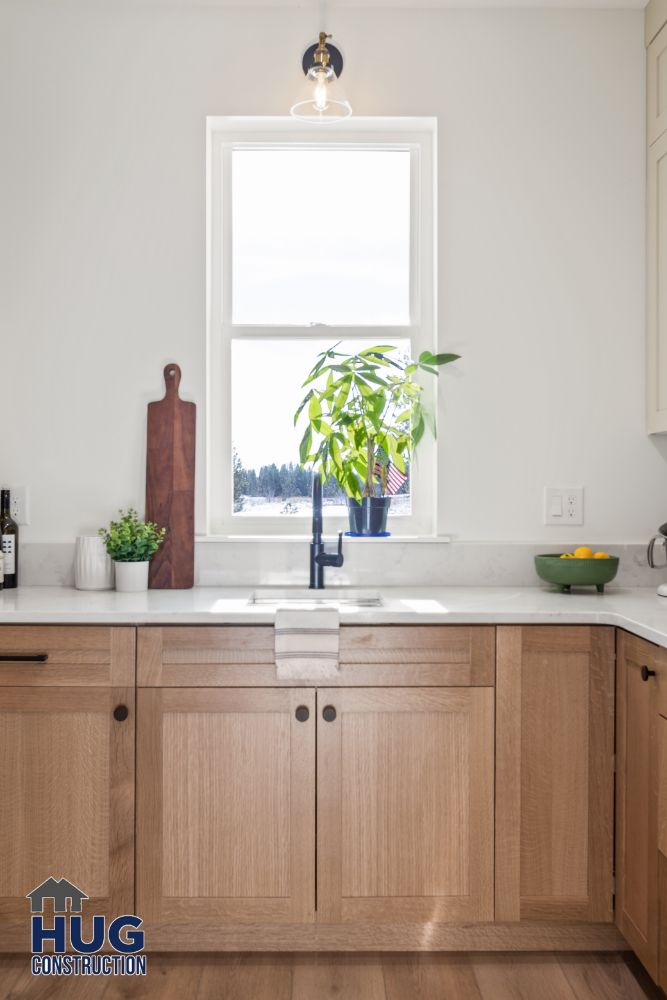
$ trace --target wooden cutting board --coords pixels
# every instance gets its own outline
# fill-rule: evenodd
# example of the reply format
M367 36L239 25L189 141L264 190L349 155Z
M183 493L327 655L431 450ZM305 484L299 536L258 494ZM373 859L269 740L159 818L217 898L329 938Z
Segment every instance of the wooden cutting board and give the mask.
M146 518L167 529L166 537L150 564L149 587L159 589L190 589L194 583L194 504L196 404L180 400L178 393L182 369L176 364L169 364L164 369L166 392L163 400L148 403L147 426Z

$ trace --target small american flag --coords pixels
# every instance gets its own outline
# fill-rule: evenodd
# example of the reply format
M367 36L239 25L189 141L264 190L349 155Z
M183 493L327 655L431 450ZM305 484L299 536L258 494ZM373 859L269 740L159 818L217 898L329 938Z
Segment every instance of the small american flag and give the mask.
M408 479L408 476L400 471L393 463L390 462L386 468L386 493L391 496L397 493ZM374 474L382 479L383 467L381 463L377 461L374 468Z

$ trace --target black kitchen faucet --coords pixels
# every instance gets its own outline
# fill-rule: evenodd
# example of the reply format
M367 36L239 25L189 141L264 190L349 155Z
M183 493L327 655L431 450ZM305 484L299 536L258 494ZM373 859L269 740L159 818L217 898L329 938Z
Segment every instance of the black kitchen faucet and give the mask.
M345 562L342 550L342 539L343 533L339 532L337 553L327 553L322 540L322 529L323 525L322 510L322 483L320 474L313 474L312 487L312 539L310 545L310 576L309 589L324 589L324 566L339 567Z

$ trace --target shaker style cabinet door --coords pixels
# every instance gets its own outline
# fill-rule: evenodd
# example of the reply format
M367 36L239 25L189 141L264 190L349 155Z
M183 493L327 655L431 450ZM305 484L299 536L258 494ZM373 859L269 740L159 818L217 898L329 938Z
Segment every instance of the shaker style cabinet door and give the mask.
M497 632L496 795L496 921L527 920L613 922L613 880L614 629L610 627L566 626L501 626Z
M667 130L667 24L658 33L648 46L647 53L647 139L650 146Z
M667 305L662 291L667 284L667 133L663 133L648 150L647 155L647 352L646 356L647 416L647 429L649 433L667 433Z
M314 830L315 814L315 695L311 689L219 689L147 688L138 690L137 797L137 912L153 927L150 940L157 946L196 946L201 924L212 930L236 924L304 923L314 920L315 890Z
M404 923L492 921L493 917L493 688L318 689L318 736L317 759L318 785L318 923Z
M653 978L658 979L658 895L658 835L659 715L657 709L658 684L667 678L667 651L619 630L619 654L617 666L617 748L618 764L616 806L616 871L617 879L616 924Z
M88 897L81 905L86 929L91 914L104 914L111 918L134 911L134 628L93 628L13 627L0 629L0 951L24 951L30 948L30 902L25 897L50 877L68 880ZM50 915L56 900L44 899L44 911Z

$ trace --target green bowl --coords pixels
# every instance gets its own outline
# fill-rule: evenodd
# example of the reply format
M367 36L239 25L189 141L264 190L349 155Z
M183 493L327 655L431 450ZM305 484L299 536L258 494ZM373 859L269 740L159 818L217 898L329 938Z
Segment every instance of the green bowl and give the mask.
M535 556L535 567L540 578L557 586L563 592L569 592L572 586L595 586L600 593L604 592L605 585L614 579L618 570L619 558L614 556L604 559L581 559L577 558L561 559L559 554L544 554Z

